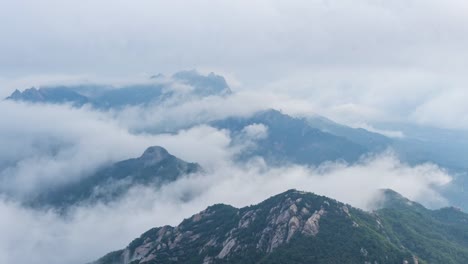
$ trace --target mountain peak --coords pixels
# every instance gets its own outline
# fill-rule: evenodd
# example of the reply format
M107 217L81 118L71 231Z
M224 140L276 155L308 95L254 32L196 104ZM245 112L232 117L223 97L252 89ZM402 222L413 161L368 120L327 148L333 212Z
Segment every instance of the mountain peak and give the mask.
M32 201L29 204L35 207L51 207L56 208L64 212L74 204L83 203L93 204L97 202L107 203L125 195L130 188L141 185L152 188L157 188L162 185L177 180L180 176L202 171L202 169L198 164L186 162L172 155L165 149L159 146L153 146L146 149L140 157L123 160L102 168L78 182L72 182L42 193Z
M205 263L209 264L224 263L387 263L418 263L417 256L398 243L385 238L385 229L375 214L368 213L323 196L291 189L268 199L258 204L239 209L225 204L216 204L185 220L176 227L168 226L151 229L132 242L124 249L108 254L94 263L98 264L157 263Z
M43 100L43 96L40 89L36 89L35 87L30 87L32 88L27 89L22 92L17 89L8 97L5 99L14 100L23 100L30 101L32 100L41 101Z
M194 87L196 92L201 95L228 94L232 93L229 86L224 77L216 74L212 72L207 75L200 74L197 70L188 70L186 71L181 71L174 74L172 76L173 79Z
M282 193L276 195L270 198L271 199L287 200L288 199L299 199L309 197L317 197L319 196L315 194L310 192L300 191L296 189L290 189Z
M284 114L279 110L271 108L272 109L268 109L261 111L257 112L255 115L259 117L278 117L289 116L285 114Z
M380 192L380 198L376 203L376 208L379 209L387 208L398 209L406 208L411 207L416 210L426 210L422 205L416 202L414 202L408 199L399 193L391 189L381 189Z
M146 149L140 158L141 159L148 161L151 161L156 163L161 161L170 156L169 152L164 148L160 146L151 146Z
M9 96L13 98L20 96L21 94L21 93L18 89L14 89L16 90Z
M385 198L389 199L400 200L407 200L404 196L397 192L391 189L380 189L381 193L383 194Z

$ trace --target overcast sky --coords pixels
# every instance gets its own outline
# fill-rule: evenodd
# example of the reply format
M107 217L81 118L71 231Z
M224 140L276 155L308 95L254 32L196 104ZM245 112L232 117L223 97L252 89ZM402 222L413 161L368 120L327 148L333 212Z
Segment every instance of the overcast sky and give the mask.
M393 1L361 0L299 0L215 1L201 0L183 1L137 0L70 0L66 1L52 0L1 0L0 5L0 96L7 96L14 88L24 88L49 82L73 79L134 78L161 72L168 74L178 70L195 68L204 71L214 71L224 75L235 90L248 90L281 92L310 102L319 113L348 124L368 123L375 120L416 122L451 128L468 128L465 109L468 62L468 2L461 0L397 0Z
M398 0L394 1L342 0L299 0L215 1L202 0L184 1L136 0L70 0L66 1L52 0L1 0L0 5L0 43L1 73L4 77L46 74L104 74L109 75L166 72L187 68L217 69L237 76L244 81L266 83L279 76L286 76L299 70L334 69L338 70L377 69L387 72L414 71L430 72L443 75L461 73L466 70L468 55L466 48L468 44L468 4L462 0Z

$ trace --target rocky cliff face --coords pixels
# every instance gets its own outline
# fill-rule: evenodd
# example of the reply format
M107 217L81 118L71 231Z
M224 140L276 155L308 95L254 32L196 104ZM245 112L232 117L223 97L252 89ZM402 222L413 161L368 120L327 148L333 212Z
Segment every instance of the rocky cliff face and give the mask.
M313 263L345 263L333 261L346 260L350 263L417 263L410 252L382 238L380 223L377 217L328 198L292 190L269 199L257 205L239 209L224 205L212 206L184 221L177 227L166 226L150 230L134 241L125 249L111 253L100 259L94 264L177 263L287 263L274 261L283 258L288 259L289 263L302 263L309 261ZM303 255L298 262L293 261L294 257L287 257L291 249L296 250L296 256Z

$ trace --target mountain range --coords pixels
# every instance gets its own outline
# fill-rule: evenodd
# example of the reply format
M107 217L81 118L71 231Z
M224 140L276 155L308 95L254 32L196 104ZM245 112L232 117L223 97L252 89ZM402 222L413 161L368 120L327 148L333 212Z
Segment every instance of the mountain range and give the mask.
M238 208L223 204L216 204L174 226L157 227L146 232L132 242L124 249L112 252L97 260L93 264L220 263L335 263L468 263L468 215L453 206L431 211L391 190L383 190L375 200L375 211L364 211L330 198L293 190L272 197L256 205ZM343 125L321 116L294 117L272 108L243 116L233 116L189 125L208 125L229 133L233 145L244 145L235 162L243 163L254 157L261 157L271 166L298 164L306 166L320 166L323 162L360 163L364 157L391 149L403 163L414 165L432 161L456 175L452 186L443 192L450 202L466 209L468 196L462 187L468 171L468 159L463 154L468 146L468 138L463 133L423 127L412 127L400 124L388 127L401 130L401 137L390 137L364 129ZM104 165L91 174L59 186L46 190L24 202L28 206L38 209L54 209L62 213L74 206L113 202L121 198L133 187L149 186L155 189L193 173L203 173L203 168L198 164L181 160L160 146L151 146L139 157ZM120 109L129 106L142 106L173 101L177 103L186 98L200 98L208 96L230 96L232 92L224 77L211 73L205 76L195 71L181 71L170 76L154 75L145 83L117 87L102 85L49 86L13 92L6 100L45 104L68 104L74 107L90 106L100 110ZM155 131L138 131L150 134Z
M318 165L326 161L344 161L349 163L353 163L359 160L362 155L369 152L366 146L351 141L346 138L329 133L313 127L304 119L291 117L276 110L268 110L255 113L249 117L230 117L225 119L212 122L211 125L217 128L229 130L234 139L245 140L242 136L246 128L252 125L263 125L267 129L265 137L257 140L254 147L241 154L241 159L245 160L255 156L261 156L272 164L291 163L310 165Z
M392 190L382 190L380 195L376 200L376 210L369 212L358 209L330 198L300 191L292 190L272 197L258 204L239 209L225 204L216 204L185 220L176 227L168 226L160 227L149 230L133 241L124 249L109 253L92 264L148 264L171 263L306 263L430 263L468 263L468 215L453 207L436 210L430 210L417 203L410 201Z
M128 106L143 105L154 103L160 103L172 98L179 96L201 97L213 95L223 95L230 94L231 91L224 77L211 73L207 75L203 75L194 70L178 72L167 78L162 75L153 76L143 84L126 85L118 87L107 85L90 84L84 85L54 86L47 86L39 88L30 88L23 91L15 90L6 100L20 101L34 103L44 103L59 104L68 103L75 107L80 107L84 105L90 105L99 109L120 108ZM185 89L174 89L173 86L182 86L186 85Z
M392 129L401 132L401 137L390 137L361 128L355 128L337 123L325 117L316 115L301 117L294 117L273 109L264 110L240 117L232 116L209 122L200 121L187 126L206 124L229 131L233 139L233 144L243 142L246 127L260 125L266 128L265 136L258 139L238 155L237 160L244 162L252 157L259 156L265 159L270 165L295 164L310 166L317 166L324 162L331 161L345 162L349 164L359 162L362 157L382 152L388 149L393 151L402 162L415 165L427 162L434 163L448 170L454 177L453 184L441 190L450 200L452 204L468 209L465 203L468 195L464 190L468 173L468 159L464 152L468 146L468 137L462 132L403 124L377 124L384 129ZM178 72L169 77L160 74L152 76L147 83L115 87L107 85L93 85L89 84L65 86L52 86L28 89L22 92L16 90L7 100L58 104L67 103L77 107L89 105L101 110L122 108L128 106L156 104L170 100L181 103L186 98L196 98L213 95L231 96L232 92L224 77L213 73L203 75L194 70ZM165 127L151 127L146 130L139 128L138 133L178 132Z

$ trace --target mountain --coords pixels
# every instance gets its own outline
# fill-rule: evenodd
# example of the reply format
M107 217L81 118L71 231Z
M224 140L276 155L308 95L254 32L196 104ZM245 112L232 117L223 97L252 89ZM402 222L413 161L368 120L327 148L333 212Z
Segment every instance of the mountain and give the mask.
M392 144L393 140L383 135L377 133L371 132L365 129L361 128L352 128L335 122L322 116L314 116L306 118L308 124L312 127L328 133L348 139L348 140L365 147L370 150L377 152L384 150Z
M461 207L465 210L468 210L468 205L466 202L468 198L468 192L465 192L468 175L468 157L465 153L468 146L468 137L465 131L450 130L418 125L391 123L380 123L374 124L379 128L385 130L394 130L402 132L405 137L397 138L392 138L360 128L353 128L340 124L334 122L324 117L318 116L314 116L305 118L310 126L331 134L345 138L355 143L365 147L371 152L375 153L387 149L391 149L398 157L402 161L411 165L417 165L423 163L433 163L447 170L453 177L453 183L445 187L440 191L450 200L451 204Z
M400 243L429 263L468 263L468 215L455 207L449 207L436 210L428 210L421 205L411 201L390 190L386 190L386 200L383 208L377 211L383 225L383 229L392 243Z
M171 78L191 86L196 90L199 95L207 96L217 94L230 94L231 91L224 77L216 74L212 72L205 76L201 75L195 70L188 71L182 71L175 73Z
M32 102L39 103L39 102L46 103L54 103L59 104L68 103L72 103L73 105L78 107L90 102L89 98L73 90L66 87L57 87L43 88L37 89L33 87L20 92L19 90L15 90L10 96L6 98L7 100L22 101Z
M468 215L450 208L433 211L427 209L389 190L383 191L387 206L372 212L366 212L326 197L293 190L269 198L260 204L238 209L227 205L217 204L185 220L176 227L167 226L151 229L132 242L124 249L110 253L98 260L93 264L117 264L200 263L382 263L468 263ZM444 211L450 211L458 217L446 219Z
M87 85L51 86L27 89L22 92L17 90L10 95L6 100L22 101L36 103L45 103L58 104L69 103L76 107L80 107L86 104L89 104L96 108L104 109L113 108L119 108L134 105L142 105L152 103L158 103L185 93L191 96L203 97L213 95L224 95L232 93L224 77L211 73L207 75L203 75L194 70L191 71L183 71L176 73L170 78L159 75L151 77L149 81L143 84L138 84L128 85L121 87L115 87L108 85L97 85L91 84ZM180 91L175 87L181 84L191 88Z
M468 137L465 131L460 131L448 129L443 129L421 125L398 123L388 123L378 122L373 125L383 130L397 131L401 132L404 136L400 138L390 138L386 136L360 128L352 128L335 122L322 116L313 116L305 118L310 126L331 134L345 138L353 142L363 146L375 152L389 148L393 149L398 156L403 160L411 164L418 164L426 162L432 162L456 172L461 173L468 171L468 156L464 155L465 151L468 146Z
M240 140L245 140L242 136L246 128L253 125L264 125L267 129L267 136L258 140L255 147L242 154L242 158L248 158L254 156L261 156L271 163L292 163L312 165L317 165L323 162L340 160L352 163L358 160L364 154L368 152L367 148L343 137L324 132L316 128L311 127L306 120L292 117L275 110L268 110L259 112L249 117L232 117L210 123L215 127L229 130L234 137Z
M465 154L468 147L468 137L466 131L461 131L414 125L404 125L392 124L393 129L401 130L405 135L405 137L394 142L393 147L398 150L402 158L412 163L417 163L431 161L452 170L463 171L468 171L468 156ZM381 125L386 129L388 126Z
M188 163L168 153L166 149L158 146L148 147L139 158L130 159L118 162L110 166L101 169L92 175L80 180L43 193L30 202L31 205L37 207L52 207L60 209L65 209L70 206L77 205L81 203L93 203L98 201L105 202L113 201L121 196L131 187L140 185L157 187L175 180L184 175L203 171L197 163Z

